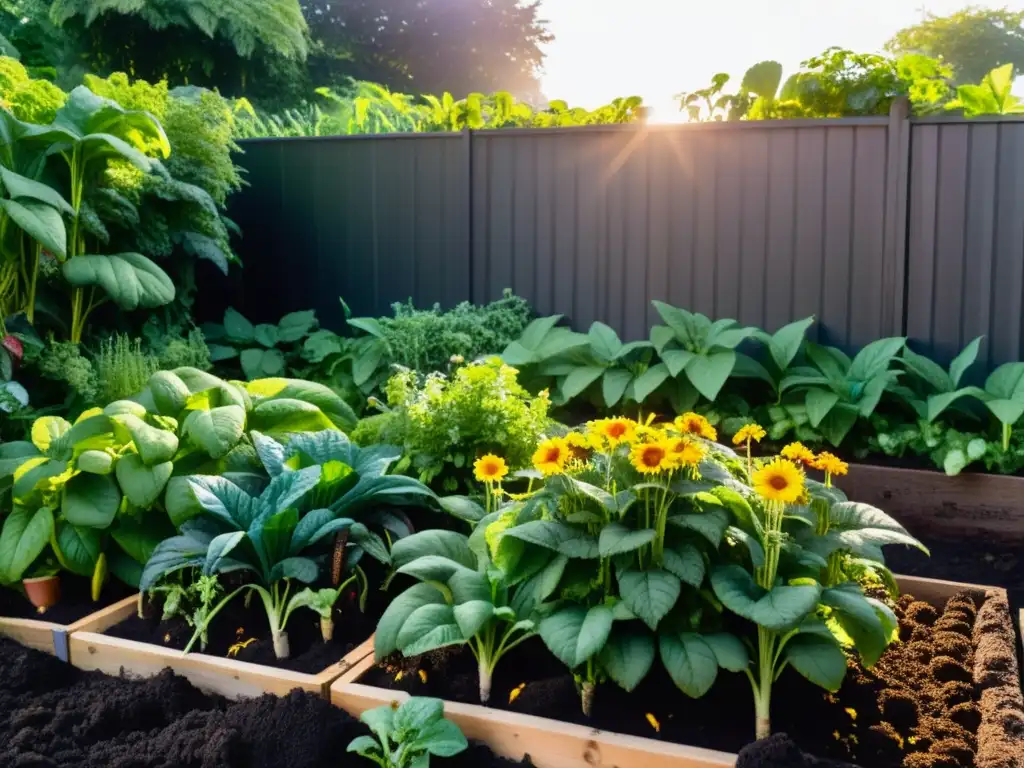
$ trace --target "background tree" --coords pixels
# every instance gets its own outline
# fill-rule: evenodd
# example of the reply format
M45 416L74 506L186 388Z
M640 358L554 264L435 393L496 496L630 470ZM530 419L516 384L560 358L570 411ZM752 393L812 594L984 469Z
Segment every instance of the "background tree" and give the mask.
M1003 64L1012 63L1017 74L1024 73L1024 12L970 6L948 16L937 16L928 12L920 23L901 30L886 44L887 49L894 53L919 53L934 57L940 57L953 68L957 83L978 83L993 69Z
M348 77L380 83L392 89L405 92L466 94L472 92L509 91L519 98L538 98L537 71L544 57L540 46L552 39L538 16L539 0L524 3L513 0L304 0L303 9L313 38L322 45L311 58L311 80L317 85L336 85Z

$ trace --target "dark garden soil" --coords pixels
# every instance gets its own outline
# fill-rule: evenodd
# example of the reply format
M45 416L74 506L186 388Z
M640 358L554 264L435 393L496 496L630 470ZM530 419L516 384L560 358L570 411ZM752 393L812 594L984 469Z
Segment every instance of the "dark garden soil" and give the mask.
M370 637L386 605L386 596L371 588L366 614L360 612L355 592L344 593L335 605L333 638L328 644L323 641L319 614L304 608L294 611L287 625L291 657L280 661L275 656L267 618L262 601L253 593L247 607L244 595L236 596L211 622L208 647L201 652L198 641L191 651L310 674L318 674L340 660L350 651ZM184 651L195 630L182 617L176 616L167 621L161 621L162 610L160 604L146 600L143 619L135 615L107 630L108 635Z
M851 762L866 768L973 768L980 718L977 692L972 682L974 652L971 637L977 606L967 592L950 600L942 615L931 606L904 595L896 609L904 642L893 645L871 672L853 663L842 688L833 696L788 670L775 685L772 700L773 729L795 735L802 749L821 758ZM573 679L536 639L519 646L497 667L490 707L542 716L613 731L737 753L753 739L754 712L749 681L742 675L723 672L707 696L693 701L677 690L668 675L658 666L632 694L610 683L599 687L591 720L583 717ZM412 659L390 658L358 682L469 703L479 703L476 661L463 649L448 649Z
M71 624L120 600L137 591L115 578L109 579L101 592L100 600L95 602L91 598L91 579L62 572L60 576L61 588L60 602L41 613L29 601L22 592L11 589L0 589L0 617L36 619L63 625Z
M360 723L319 697L298 690L282 698L268 695L235 703L206 695L168 670L153 678L137 681L83 672L48 655L0 638L0 766L7 768L362 768L370 763L345 750L352 739L369 731ZM430 762L444 768L497 768L516 764L497 758L487 748L477 745L456 758Z

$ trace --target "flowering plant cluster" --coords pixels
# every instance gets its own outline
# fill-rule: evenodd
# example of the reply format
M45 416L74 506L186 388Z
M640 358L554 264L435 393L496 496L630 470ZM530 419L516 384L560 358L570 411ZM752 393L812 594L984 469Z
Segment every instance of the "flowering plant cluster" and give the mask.
M511 474L506 458L493 452L478 458L473 475L485 488L486 504L470 540L487 551L488 565L532 598L530 628L577 677L584 713L589 713L600 685L609 680L631 691L660 663L683 693L699 698L711 688L721 670L747 674L754 694L759 739L769 733L771 685L788 666L829 691L837 691L846 672L848 654L857 654L869 668L896 637L897 623L889 602L865 595L865 585L896 587L880 548L886 544L922 545L880 509L849 501L833 482L847 473L847 465L831 453L816 454L800 443L789 444L779 455L755 456L754 447L766 434L758 424L747 424L732 438L742 455L719 443L716 430L701 414L685 413L668 424L614 417L591 422L579 429L545 436L532 453L532 469ZM750 623L738 633L731 613Z

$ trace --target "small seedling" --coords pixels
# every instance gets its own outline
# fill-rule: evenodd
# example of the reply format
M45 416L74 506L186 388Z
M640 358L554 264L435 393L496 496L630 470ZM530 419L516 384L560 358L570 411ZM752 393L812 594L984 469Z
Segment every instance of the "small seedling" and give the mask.
M349 744L348 751L357 753L383 768L428 768L430 756L450 757L460 753L468 747L467 740L456 724L444 718L443 703L439 698L413 697L400 704L396 702L364 712L360 719L370 728L374 735L359 736Z

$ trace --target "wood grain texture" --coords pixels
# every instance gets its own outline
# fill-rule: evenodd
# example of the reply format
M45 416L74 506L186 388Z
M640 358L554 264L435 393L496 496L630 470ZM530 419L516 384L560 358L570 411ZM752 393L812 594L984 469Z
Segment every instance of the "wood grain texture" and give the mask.
M445 715L458 724L468 738L485 742L496 754L519 761L528 754L536 768L722 768L735 766L736 756L732 754L599 730L546 718L492 709L487 707L445 701ZM358 717L363 711L409 698L407 693L363 685L358 682L376 663L371 653L338 678L330 687L330 699L333 704ZM993 587L914 577L896 576L902 591L937 606L942 606L949 597L966 589L983 595ZM1024 611L1020 618L1024 628Z
M55 655L53 631L65 629L62 625L49 622L32 619L0 618L0 636L7 637L21 644L31 648Z
M968 473L950 477L938 471L918 470L857 464L851 464L848 476L842 479L841 486L851 500L865 502L878 507L897 519L913 534L975 535L986 533L1017 539L1024 539L1024 477Z
M108 674L141 677L152 677L168 667L204 691L235 699L271 693L282 696L297 688L322 696L327 695L330 682L372 651L372 645L362 644L348 654L340 661L317 675L312 675L224 658L182 652L149 644L112 637L94 632L80 631L70 635L71 662L80 669L101 671Z

